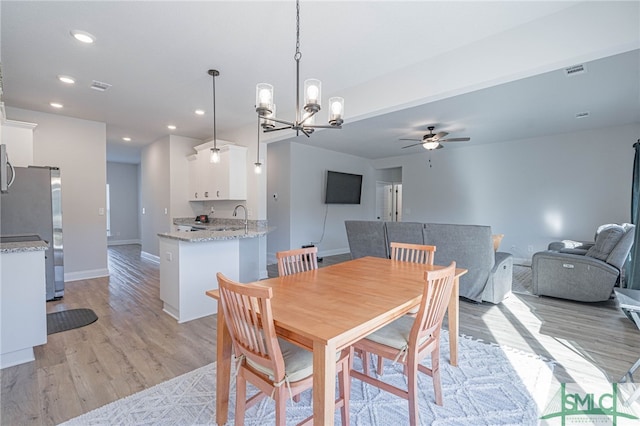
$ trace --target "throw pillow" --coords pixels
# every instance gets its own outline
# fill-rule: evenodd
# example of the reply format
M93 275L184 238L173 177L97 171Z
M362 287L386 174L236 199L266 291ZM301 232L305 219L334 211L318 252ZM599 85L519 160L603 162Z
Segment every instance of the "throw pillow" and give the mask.
M607 229L602 229L598 234L594 246L589 249L585 255L596 258L605 262L610 253L620 240L625 232L623 227L619 225L608 225Z

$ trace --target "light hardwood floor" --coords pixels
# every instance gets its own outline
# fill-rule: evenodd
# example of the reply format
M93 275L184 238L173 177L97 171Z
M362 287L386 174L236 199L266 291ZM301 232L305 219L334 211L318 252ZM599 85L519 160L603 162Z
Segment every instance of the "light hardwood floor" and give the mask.
M48 336L48 344L36 348L36 361L0 371L1 385L0 425L46 425L57 424L113 401L215 361L215 317L211 316L181 324L162 312L159 296L159 266L141 258L139 245L109 247L110 277L66 283L64 300L47 303L47 312L77 308L92 308L100 319L89 326ZM463 334L544 356L557 362L554 372L554 381L586 383L602 380L617 381L640 355L640 332L617 308L614 300L603 303L587 304L515 294L499 305L460 303L460 329ZM324 257L319 267L346 260L348 255Z

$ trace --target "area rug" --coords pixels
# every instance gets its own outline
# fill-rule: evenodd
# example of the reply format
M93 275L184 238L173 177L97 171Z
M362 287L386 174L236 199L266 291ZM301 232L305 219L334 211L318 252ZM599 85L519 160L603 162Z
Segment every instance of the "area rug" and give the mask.
M546 402L552 377L553 363L538 356L472 339L464 336L459 341L459 367L452 367L448 362L448 334L444 331L442 344L442 383L445 406L435 406L431 378L419 372L420 425L536 425ZM213 363L65 422L64 426L91 425L215 425L215 387L216 367ZM350 412L352 425L408 425L408 405L406 401L352 378L351 405ZM274 405L269 398L247 411L245 425L275 424ZM296 424L311 414L311 391L303 392L300 402L287 401L287 424ZM401 387L406 383L401 366L389 362L385 364L384 379ZM232 379L229 424L233 424L235 387ZM360 359L356 356L353 367L361 368ZM340 424L339 410L336 414L335 424ZM250 386L249 393L256 392Z
M98 318L94 311L90 309L72 309L68 310L47 314L47 334L49 335L85 326L95 322Z
M532 270L530 266L518 265L513 265L513 273L512 288L512 292L520 294L525 294L532 295Z

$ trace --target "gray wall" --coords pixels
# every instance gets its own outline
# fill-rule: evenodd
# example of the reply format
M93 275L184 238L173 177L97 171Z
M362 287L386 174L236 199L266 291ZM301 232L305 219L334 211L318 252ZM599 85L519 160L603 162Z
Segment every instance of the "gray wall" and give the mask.
M110 222L111 234L108 238L108 245L140 243L139 216L139 165L135 164L123 163L107 162L107 180L110 190Z
M369 160L358 157L317 148L309 145L291 142L279 142L268 145L268 155L269 163L267 217L270 225L276 229L269 234L267 241L267 254L269 263L274 263L276 251L300 247L311 242L319 243L319 255L330 255L348 252L348 244L344 227L344 220L366 217L373 220L375 203L375 174ZM362 199L360 205L324 205L324 194L327 170L359 174L363 175ZM273 196L274 192L279 195L276 201ZM326 224L323 233L326 214Z
M7 119L37 123L33 138L33 165L60 167L62 186L63 235L65 281L79 280L108 275L107 256L106 216L103 212L106 207L106 125L102 123L57 115L8 107L7 111Z
M495 233L505 233L500 249L512 253L520 261L530 260L532 252L544 250L550 241L560 239L577 239L592 240L596 227L604 223L630 221L630 201L633 155L632 146L640 133L640 124L636 124L576 133L562 134L533 139L512 141L478 146L451 147L431 153L432 168L427 167L428 154L390 158L374 162L377 168L403 166L403 221L422 221L446 223L461 223L490 225Z
M628 222L630 218L631 173L633 161L633 145L640 133L640 123L589 131L475 146L451 146L431 154L432 168L428 166L428 153L389 158L372 161L296 143L281 142L269 144L268 215L269 224L277 229L268 236L268 260L273 264L276 251L297 247L320 239L326 206L322 201L326 169L364 174L362 202L360 206L329 205L324 239L319 248L320 256L349 252L343 220L350 219L373 220L375 215L375 180L379 178L379 169L402 167L403 201L403 221L491 225L494 233L505 233L500 249L512 253L518 262L527 263L534 252L544 250L550 241L565 238L591 240L599 224ZM278 193L278 201L274 200L273 193Z

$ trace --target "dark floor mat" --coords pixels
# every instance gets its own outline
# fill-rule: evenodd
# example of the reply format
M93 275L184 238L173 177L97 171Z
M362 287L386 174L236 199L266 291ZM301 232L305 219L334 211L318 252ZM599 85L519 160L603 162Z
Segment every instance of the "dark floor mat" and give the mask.
M47 333L48 335L88 325L94 322L98 319L97 315L90 309L72 309L63 311L47 314Z

